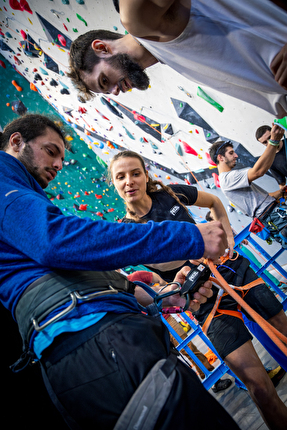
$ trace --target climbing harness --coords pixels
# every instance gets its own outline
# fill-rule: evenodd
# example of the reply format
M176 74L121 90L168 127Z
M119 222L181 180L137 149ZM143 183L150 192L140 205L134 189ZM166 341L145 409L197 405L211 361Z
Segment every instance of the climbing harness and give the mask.
M265 320L244 301L225 280L216 268L215 264L210 260L208 260L208 265L220 285L220 287L234 299L253 319L266 333L282 352L287 356L287 348L283 343L287 344L287 338L274 327ZM248 285L244 287L241 287L241 289L245 289Z

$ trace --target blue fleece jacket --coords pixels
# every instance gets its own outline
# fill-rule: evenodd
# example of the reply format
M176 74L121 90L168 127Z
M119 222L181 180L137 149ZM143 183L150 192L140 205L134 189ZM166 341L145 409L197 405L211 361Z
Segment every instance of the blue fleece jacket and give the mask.
M146 224L125 224L113 223L101 220L93 221L89 218L79 218L75 216L65 216L48 198L39 185L29 173L21 162L7 153L0 150L0 300L14 315L15 307L22 293L33 281L55 269L78 270L111 270L130 265L136 265L142 263L155 263L194 258L200 258L204 252L204 244L201 234L195 225L185 222L173 222L167 221L156 223L150 221Z

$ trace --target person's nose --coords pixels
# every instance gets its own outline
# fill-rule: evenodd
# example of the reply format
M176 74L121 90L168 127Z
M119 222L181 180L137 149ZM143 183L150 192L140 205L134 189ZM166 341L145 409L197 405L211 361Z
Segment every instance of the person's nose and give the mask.
M56 158L53 164L54 169L58 171L62 170L63 166L63 163L61 158Z
M116 84L112 86L109 89L109 93L110 93L116 96L120 93L120 89L118 85L119 84Z
M133 176L131 175L127 175L126 178L126 185L131 186L133 183Z

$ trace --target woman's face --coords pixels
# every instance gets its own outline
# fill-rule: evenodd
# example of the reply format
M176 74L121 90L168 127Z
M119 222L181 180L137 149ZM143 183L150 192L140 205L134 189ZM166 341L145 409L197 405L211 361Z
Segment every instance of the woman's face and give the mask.
M111 170L112 178L113 182L118 193L126 202L132 204L140 201L147 196L146 191L146 184L148 180L148 174L144 170L139 159L131 157L122 157L113 163Z

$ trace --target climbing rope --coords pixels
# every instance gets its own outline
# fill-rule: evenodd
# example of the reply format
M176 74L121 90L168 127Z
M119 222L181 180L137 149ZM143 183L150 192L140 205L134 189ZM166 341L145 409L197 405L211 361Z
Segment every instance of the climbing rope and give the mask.
M208 259L207 263L210 269L213 273L218 282L223 290L227 293L248 313L254 320L265 332L284 354L287 356L287 348L283 343L287 344L287 337L281 333L274 327L265 320L244 301L229 285L220 274L216 268L215 264L210 260ZM212 278L209 280L213 280Z

